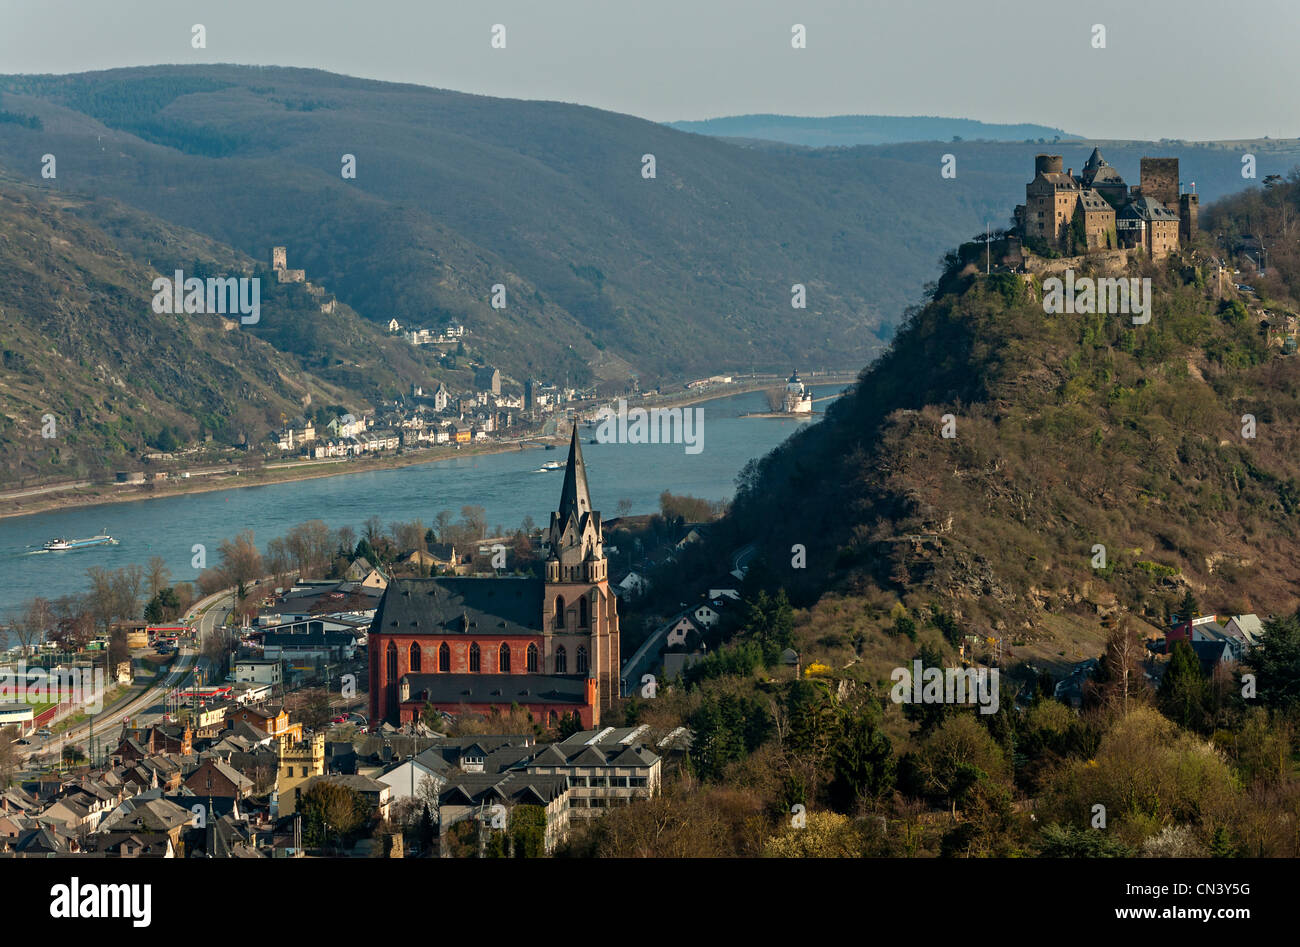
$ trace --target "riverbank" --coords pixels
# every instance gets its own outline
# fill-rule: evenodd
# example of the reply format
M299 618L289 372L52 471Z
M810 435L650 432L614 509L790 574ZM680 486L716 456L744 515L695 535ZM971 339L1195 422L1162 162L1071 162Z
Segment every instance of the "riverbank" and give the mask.
M509 440L457 446L405 449L400 453L343 459L335 458L312 461L273 461L270 465L244 466L232 465L228 471L143 484L117 484L81 482L65 486L32 486L0 494L0 520L40 513L131 502L388 470L471 456L480 456L523 450L541 450L547 444L562 446L568 442L568 429L550 435L538 434ZM638 399L634 405L646 408L684 407L767 389L782 382L774 376L730 385ZM808 383L818 385L850 384L857 378L847 373L810 377ZM591 414L595 405L574 406L583 417Z
M437 462L462 457L525 450L541 450L544 443L559 443L563 438L537 435L524 440L452 447L409 449L401 453L375 457L296 462L277 462L276 466L232 468L232 472L182 480L173 480L137 485L115 484L96 484L73 488L65 492L9 499L0 497L0 519L19 517L44 512L147 500L371 472Z

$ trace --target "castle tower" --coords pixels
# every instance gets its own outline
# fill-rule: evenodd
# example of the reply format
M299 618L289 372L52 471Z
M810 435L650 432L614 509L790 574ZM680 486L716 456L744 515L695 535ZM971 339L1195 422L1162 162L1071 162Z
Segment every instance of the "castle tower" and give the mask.
M318 733L308 739L295 744L287 737L280 738L280 758L277 772L276 791L279 815L286 815L296 811L300 787L314 776L324 775L325 758L324 733Z
M1194 192L1182 193L1179 198L1180 238L1185 242L1190 242L1195 236L1198 230L1199 196Z
M1062 172L1062 157L1058 155L1039 154L1035 158L1035 178L1026 185L1026 200L1022 217L1023 238L1029 241L1040 241L1053 248L1062 247L1077 205L1082 185L1069 171Z
M1163 158L1141 157L1140 162L1140 195L1158 201L1173 213L1177 213L1179 208L1179 158Z
M558 510L552 514L548 532L549 553L546 564L543 624L546 668L556 673L587 674L595 679L598 692L598 709L611 707L618 694L621 663L617 603L608 586L608 565L604 552L601 513L592 510L583 458L575 422Z
M287 248L283 246L277 246L272 248L272 264L273 270L283 270L287 268Z

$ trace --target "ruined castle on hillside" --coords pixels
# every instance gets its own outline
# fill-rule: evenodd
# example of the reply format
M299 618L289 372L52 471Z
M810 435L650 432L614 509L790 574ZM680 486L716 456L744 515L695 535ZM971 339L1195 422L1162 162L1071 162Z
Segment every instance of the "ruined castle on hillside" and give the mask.
M1163 258L1196 233L1199 204L1193 183L1191 192L1182 193L1178 158L1141 158L1139 184L1130 188L1095 147L1078 177L1072 168L1062 172L1062 156L1041 154L1035 157L1035 177L1026 185L1026 203L1015 207L1015 230L1028 250L1056 250L1071 255L1093 250L1141 248L1153 259Z

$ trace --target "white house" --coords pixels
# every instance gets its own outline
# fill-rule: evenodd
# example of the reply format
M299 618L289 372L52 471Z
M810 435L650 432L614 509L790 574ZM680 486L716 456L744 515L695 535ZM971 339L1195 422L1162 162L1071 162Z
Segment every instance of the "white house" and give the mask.
M258 683L272 685L280 684L283 680L282 665L280 661L263 658L246 658L235 661L235 681L239 683Z
M713 627L720 619L720 613L709 604L702 604L693 610L692 615L699 624L705 627Z

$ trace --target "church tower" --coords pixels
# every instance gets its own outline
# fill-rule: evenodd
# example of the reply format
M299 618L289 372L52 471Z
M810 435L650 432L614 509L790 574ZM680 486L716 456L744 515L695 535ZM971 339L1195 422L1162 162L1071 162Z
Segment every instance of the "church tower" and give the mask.
M546 671L558 674L584 674L597 680L598 710L610 708L619 694L621 662L617 602L608 585L608 563L604 555L601 513L592 509L577 427L575 422L558 510L552 513L548 532L543 621Z

